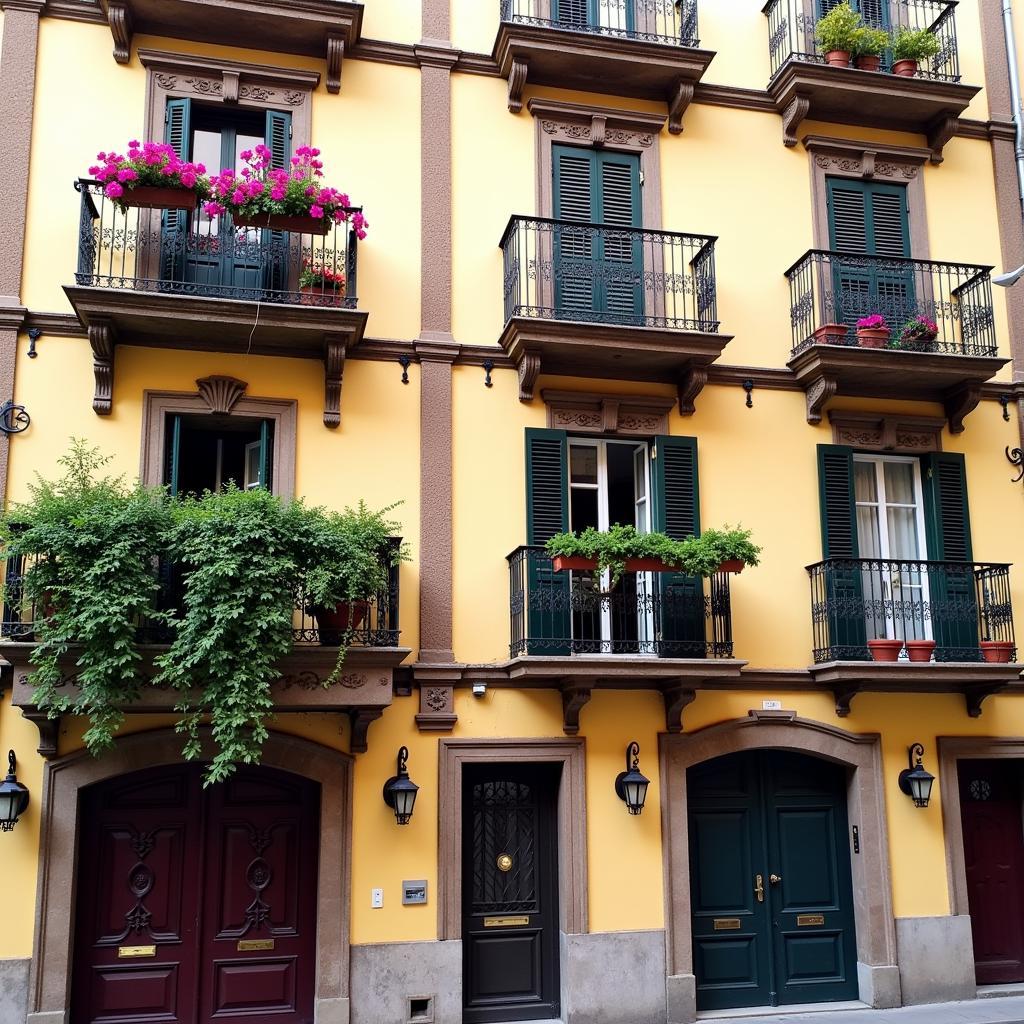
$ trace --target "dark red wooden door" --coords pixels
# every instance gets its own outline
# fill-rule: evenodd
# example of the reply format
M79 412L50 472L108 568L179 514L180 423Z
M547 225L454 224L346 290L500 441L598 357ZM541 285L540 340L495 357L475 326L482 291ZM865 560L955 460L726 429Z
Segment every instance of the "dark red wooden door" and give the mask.
M960 761L959 776L965 862L978 984L997 984L1024 981L1024 820L1022 816L1021 785L1024 763L1004 760Z
M203 790L200 766L189 765L136 773L85 791L80 807L79 886L71 1024L204 1024L229 1018L233 1024L254 1024L272 1014L276 1024L311 1024L313 1019L318 811L318 787L299 778L267 769L242 768L226 783Z

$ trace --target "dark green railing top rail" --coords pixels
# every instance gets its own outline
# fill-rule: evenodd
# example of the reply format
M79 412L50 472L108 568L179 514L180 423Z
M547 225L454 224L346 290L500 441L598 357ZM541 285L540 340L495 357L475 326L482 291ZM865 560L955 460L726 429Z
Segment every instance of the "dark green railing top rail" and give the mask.
M501 21L538 26L555 30L579 32L679 46L695 47L699 45L697 0L501 0Z
M980 645L984 640L1015 644L1009 577L1009 564L918 560L834 558L807 566L811 584L811 604L815 663L871 659L867 644L870 639L933 640L936 644L933 657L936 662L978 662L982 660ZM1010 660L1017 658L1015 645Z
M522 545L507 556L510 575L510 656L535 655L556 656L578 654L649 655L678 658L731 658L733 654L730 581L728 573L720 573L708 580L686 578L674 573L626 573L612 591L602 591L590 572L554 572L553 563L543 547Z
M856 320L878 313L884 316L891 330L889 347L970 356L996 356L998 352L995 332L990 274L992 267L940 261L873 257L817 249L808 251L785 272L790 286L793 355L822 340L814 332L830 323L846 324L850 329L840 344L857 345ZM937 325L936 338L922 341L905 336L904 326L915 317L923 317Z
M718 327L714 248L717 237L638 228L629 228L513 215L501 237L505 321L521 317L717 333Z
M960 82L955 17L956 0L881 0L863 11L865 22L893 32L904 26L914 30L927 30L937 37L940 46L936 56L921 64L916 76L943 82ZM816 25L820 9L818 0L769 0L762 10L769 22L769 49L772 79L791 61L824 64L824 58L816 38ZM883 56L882 73L888 73L891 67L891 54Z
M74 184L81 197L76 283L80 286L121 290L357 309L357 235L346 223L334 223L325 235L232 225L229 215L203 220L199 212L150 210L131 207L123 211L104 195L104 185L83 178ZM343 276L345 287L337 289L324 281L300 290L299 278L306 267L328 271L332 277Z

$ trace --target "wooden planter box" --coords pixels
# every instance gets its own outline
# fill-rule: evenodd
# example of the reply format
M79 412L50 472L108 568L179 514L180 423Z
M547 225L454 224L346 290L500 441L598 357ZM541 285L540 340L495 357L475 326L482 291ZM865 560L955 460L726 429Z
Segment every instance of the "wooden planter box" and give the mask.
M144 209L162 209L195 210L198 204L198 195L192 190L174 187L141 186L125 190L121 200L126 206Z
M326 235L333 221L327 218L314 218L306 216L298 216L278 214L265 214L252 217L240 214L233 215L233 221L236 226L268 229L303 234Z

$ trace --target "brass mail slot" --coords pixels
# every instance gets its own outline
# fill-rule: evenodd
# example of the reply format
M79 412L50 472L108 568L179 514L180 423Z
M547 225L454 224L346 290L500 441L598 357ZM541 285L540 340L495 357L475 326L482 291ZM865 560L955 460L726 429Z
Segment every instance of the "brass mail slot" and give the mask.
M714 919L713 926L715 931L726 930L738 930L742 927L740 919L734 918L723 918L721 919Z
M529 925L529 916L512 916L510 917L485 917L483 923L485 927L512 927L525 926Z
M273 950L275 947L275 939L260 939L258 940L238 940L237 947L237 951L260 951Z
M156 945L138 945L136 946L122 946L118 947L118 958L156 957Z
M824 926L825 922L824 915L816 914L797 915L797 927L814 926Z

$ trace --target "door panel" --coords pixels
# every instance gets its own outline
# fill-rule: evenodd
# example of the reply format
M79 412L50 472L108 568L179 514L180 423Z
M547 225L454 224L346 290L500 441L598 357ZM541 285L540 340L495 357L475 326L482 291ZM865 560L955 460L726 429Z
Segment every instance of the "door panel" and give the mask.
M1024 839L1022 835L1021 779L1024 774L1024 764L1018 761L961 761L958 766L963 833L964 854L977 980L978 984L1002 984L1024 981Z
M463 782L463 887L464 1021L469 1024L497 1021L553 1018L559 1016L556 807L560 768L553 765L474 765L465 767Z

